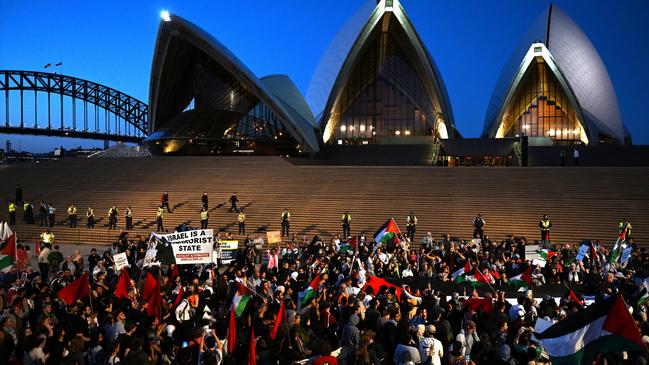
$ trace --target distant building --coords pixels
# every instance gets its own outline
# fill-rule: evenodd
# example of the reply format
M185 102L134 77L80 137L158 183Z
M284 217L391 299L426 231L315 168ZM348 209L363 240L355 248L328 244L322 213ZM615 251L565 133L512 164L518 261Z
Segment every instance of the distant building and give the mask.
M493 92L485 118L483 137L498 138L528 136L531 144L571 144L575 143L594 144L631 144L631 137L623 125L616 95L605 66L588 37L570 17L555 5L551 6L532 24L504 68Z

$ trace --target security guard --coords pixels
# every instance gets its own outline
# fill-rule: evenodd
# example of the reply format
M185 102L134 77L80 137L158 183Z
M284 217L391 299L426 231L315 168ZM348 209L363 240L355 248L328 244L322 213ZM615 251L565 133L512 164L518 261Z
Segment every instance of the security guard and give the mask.
M416 232L417 218L414 214L415 213L411 210L409 215L408 215L406 219L407 223L406 228L407 226L407 234L410 239L411 243L412 242L414 241L414 237Z
M164 231L163 223L164 213L164 205L162 204L158 207L156 215L157 228L156 232Z
M25 223L29 224L33 224L34 223L33 210L33 206L27 201L23 202L24 218Z
M347 210L346 209L341 218L342 229L343 233L342 234L344 239L345 239L350 236L350 232L351 216Z
M623 218L618 224L618 233L621 238L624 233L624 241L628 241L631 235L632 227L630 223L627 218Z
M545 213L540 221L539 226L541 234L541 245L544 246L548 244L550 244L550 231L552 227L552 223L551 221Z
M127 206L124 214L125 218L126 226L126 230L132 230L133 228L133 215L131 206Z
M473 234L473 238L480 238L482 241L484 238L484 228L486 224L485 220L482 218L481 214L479 214L474 218L473 222L474 230Z
M9 216L9 224L11 225L15 225L16 223L16 204L12 201L10 201L9 204L8 208Z
M72 228L76 228L77 224L77 207L76 207L73 202L67 209L69 227Z
M109 217L109 225L108 229L116 229L118 217L118 213L119 213L115 205L114 205L109 209L108 213Z
M46 244L52 245L54 242L54 238L55 238L54 234L51 233L49 229L46 229L46 232L41 233L40 237L42 242Z
M87 228L94 228L95 222L94 211L90 206L89 208L88 206L86 215L87 221Z
M281 226L282 236L289 236L290 222L290 217L291 217L290 213L286 207L280 216L281 220Z
M201 229L207 229L208 226L209 212L205 206L204 205L200 212L201 220Z
M246 216L243 209L241 209L239 214L238 216L239 234L241 235L245 235L245 224Z

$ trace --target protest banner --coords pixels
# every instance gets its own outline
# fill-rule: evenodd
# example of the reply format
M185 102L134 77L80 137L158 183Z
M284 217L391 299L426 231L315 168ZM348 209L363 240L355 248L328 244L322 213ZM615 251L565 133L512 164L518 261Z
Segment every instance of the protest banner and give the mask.
M212 262L213 240L213 229L206 229L204 230L195 230L180 232L176 232L168 234L154 234L160 241L156 247L158 251L161 249L160 245L166 246L167 244L172 247L175 264L199 264Z
M533 261L539 259L540 257L539 252L538 254L539 246L540 245L525 245L525 260Z
M238 240L220 240L220 248L221 254L220 258L222 264L228 264L236 259L238 247Z
M267 240L269 244L280 243L281 241L281 231L268 231L266 232L267 236Z
M632 247L630 246L628 246L623 249L621 257L620 262L622 265L626 265L628 262L632 251Z
M113 256L114 261L115 271L118 272L123 268L129 266L127 257L126 253L118 253Z

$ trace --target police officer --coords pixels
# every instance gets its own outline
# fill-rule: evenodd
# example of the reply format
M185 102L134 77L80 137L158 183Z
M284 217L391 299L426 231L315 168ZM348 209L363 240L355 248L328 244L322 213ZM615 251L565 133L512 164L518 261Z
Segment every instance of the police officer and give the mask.
M481 214L479 214L474 218L473 222L474 230L473 234L473 238L480 238L482 241L484 238L484 227L486 224L485 220L481 217Z
M206 207L207 206L203 206L200 213L201 219L201 229L207 229L208 226L209 212Z
M11 225L15 225L16 223L16 203L10 200L8 208L9 216L9 224Z
M630 223L627 218L623 218L618 224L618 234L622 237L624 233L624 240L627 241L630 239L632 229L632 225Z
M77 222L77 207L76 207L73 202L67 209L68 219L68 223L70 228L76 228Z
M237 196L235 192L233 192L229 200L230 204L231 202L231 208L230 206L229 212L236 211L234 212L238 212L237 205L238 200Z
M282 236L289 236L290 222L290 213L286 207L280 216L281 220Z
M88 207L87 210L86 214L87 222L87 228L94 228L95 223L94 210L90 207Z
M239 234L241 235L245 235L245 224L246 216L243 209L242 208L238 216Z
M131 206L127 206L124 214L125 218L126 226L126 230L132 230L133 228L133 215Z
M23 204L24 218L25 223L30 224L34 224L33 208L32 204L27 201L26 200Z
M409 215L408 215L406 219L407 223L406 228L407 226L407 234L409 237L411 242L414 242L414 237L416 232L417 218L414 214L415 213L411 210Z
M170 207L169 204L169 195L167 191L165 191L161 196L161 207L166 207L167 211L167 212L171 213Z
M204 192L201 198L201 202L203 207L206 208L208 208L208 196L207 192Z
M163 223L164 213L164 206L162 203L157 209L156 217L157 227L157 232L164 231Z
M539 225L541 236L541 245L544 246L550 243L550 231L552 226L552 222L551 221L546 214L544 214L542 219L540 220Z
M342 232L343 238L346 238L350 236L350 232L351 216L347 210L346 209L341 218L342 229L343 233Z
M109 216L109 225L108 229L116 229L118 217L118 211L115 205L113 205L109 210L108 214Z

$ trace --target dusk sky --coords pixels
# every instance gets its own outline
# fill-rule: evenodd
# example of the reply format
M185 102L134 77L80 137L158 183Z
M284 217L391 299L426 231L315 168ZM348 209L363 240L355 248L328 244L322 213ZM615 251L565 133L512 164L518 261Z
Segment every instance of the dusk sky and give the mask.
M45 64L63 61L63 73L104 84L148 102L149 79L153 50L162 9L167 9L205 29L237 55L257 76L280 73L289 75L305 95L318 61L342 25L363 5L363 1L180 1L165 0L145 1L23 1L0 0L0 13L4 15L0 27L0 69L42 70ZM478 137L481 133L487 104L502 67L527 27L551 2L541 0L469 1L402 0L402 4L420 36L436 62L449 93L457 127L464 137ZM649 144L647 109L649 91L649 0L608 1L570 0L556 2L588 35L605 63L617 94L623 120L633 136L634 144ZM24 136L0 136L0 143L9 138L23 149L44 151L61 144L67 147L94 145L87 141L39 138Z

